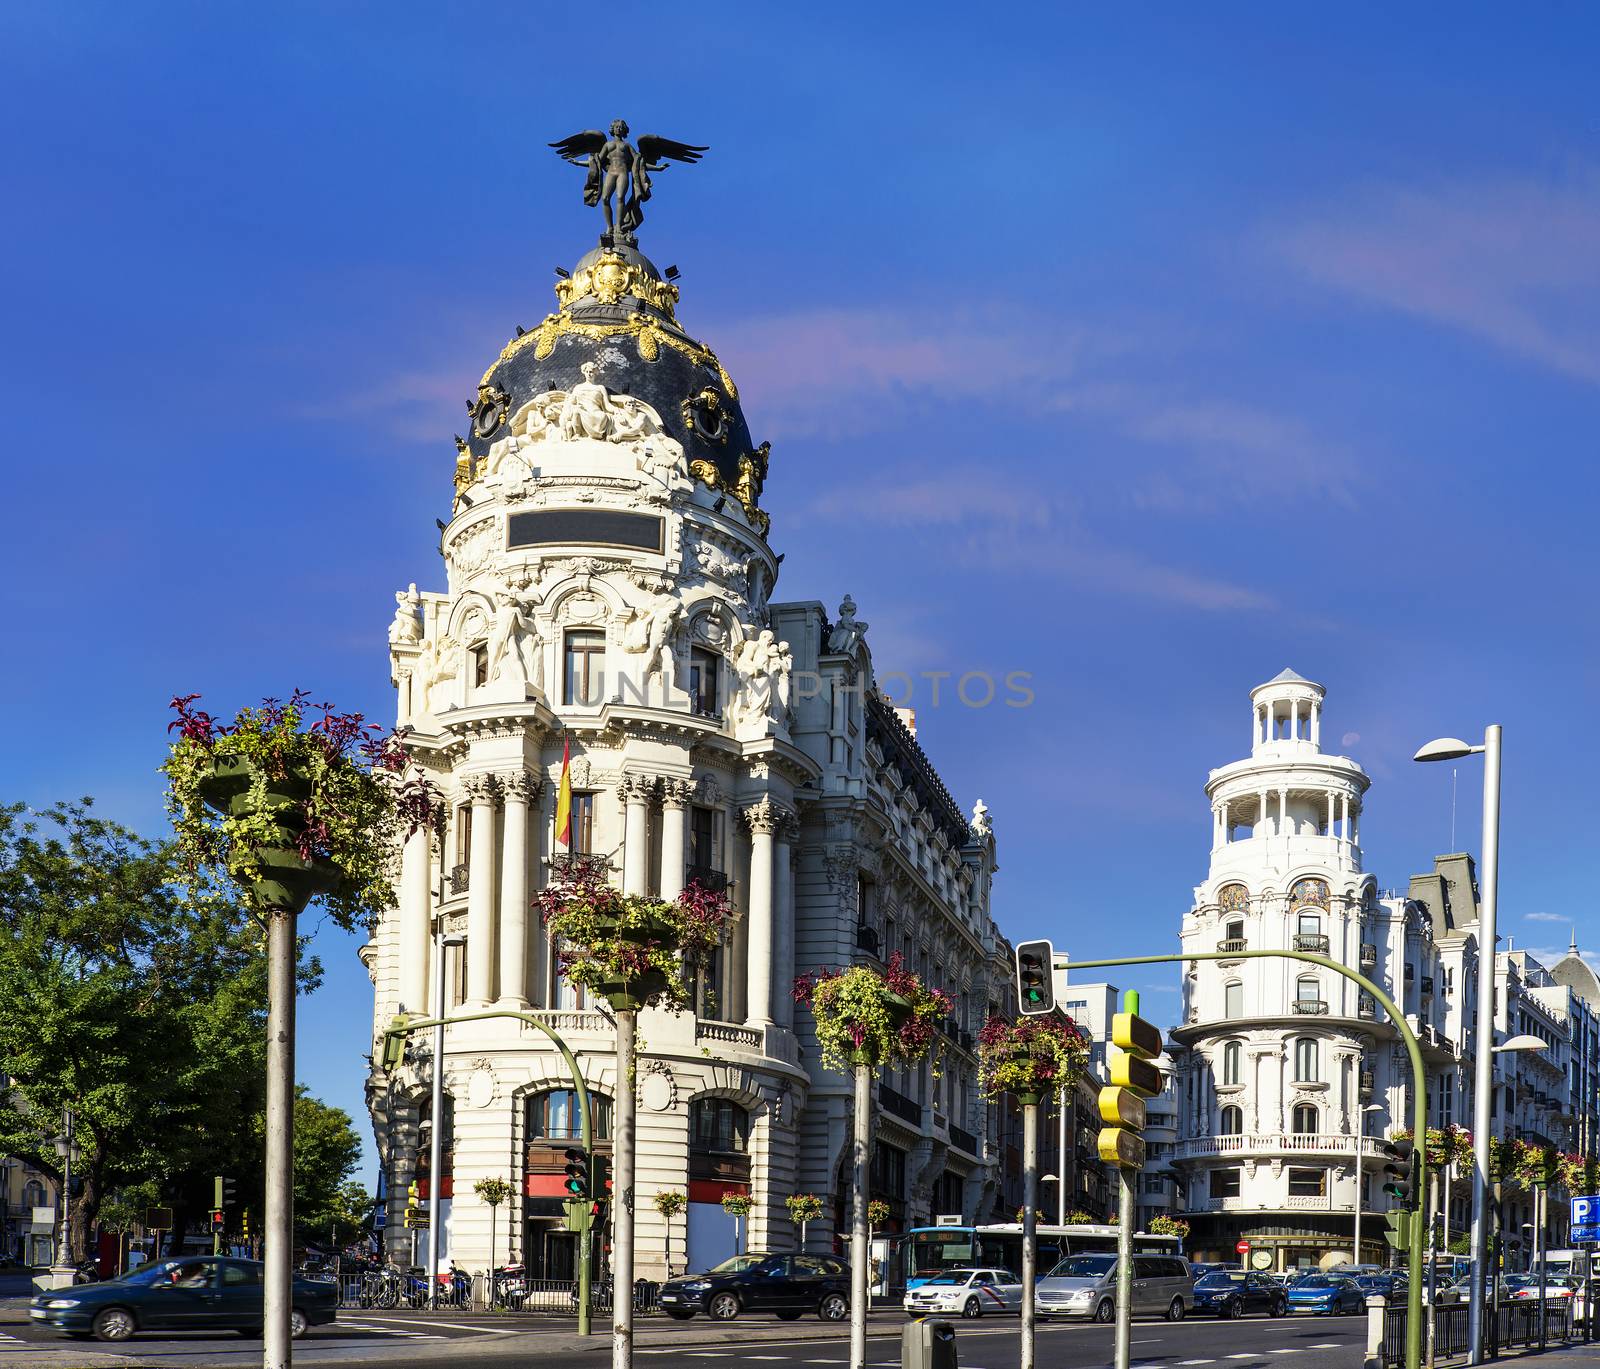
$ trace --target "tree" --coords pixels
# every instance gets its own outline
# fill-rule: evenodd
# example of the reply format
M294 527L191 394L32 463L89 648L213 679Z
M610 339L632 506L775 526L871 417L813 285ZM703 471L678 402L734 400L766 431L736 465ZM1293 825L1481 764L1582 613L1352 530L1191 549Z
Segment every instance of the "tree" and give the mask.
M357 1192L369 1212L364 1186L350 1183L361 1158L361 1141L347 1112L311 1096L304 1085L297 1085L294 1118L295 1217L297 1226L306 1233L327 1237L335 1225L358 1224L364 1216L351 1223L351 1200ZM264 1138L264 1115L257 1119L258 1133Z
M93 814L86 799L30 815L21 805L0 807L0 1057L10 1078L10 1107L0 1107L0 1152L25 1158L58 1182L63 1174L54 1146L70 1106L81 1157L73 1173L83 1184L72 1204L72 1258L84 1258L92 1226L108 1191L155 1179L168 1188L239 1149L261 1104L264 1052L265 984L256 928L236 904L211 892L182 890L171 851ZM318 967L310 964L303 983L315 983Z

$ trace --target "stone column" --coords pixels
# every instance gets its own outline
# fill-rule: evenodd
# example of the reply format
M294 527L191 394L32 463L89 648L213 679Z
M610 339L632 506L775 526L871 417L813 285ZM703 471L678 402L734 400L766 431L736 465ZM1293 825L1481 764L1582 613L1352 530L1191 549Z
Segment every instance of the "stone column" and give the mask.
M1279 811L1278 836L1287 836L1289 832L1287 807L1288 797L1288 788L1279 789Z
M795 976L795 941L796 925L794 904L793 851L799 824L793 812L784 812L775 835L773 859L775 867L774 916L774 959L775 963L774 1016L780 1026L793 1026L793 1002L790 990Z
M1339 835L1341 840L1349 841L1350 834L1349 796L1342 793L1339 797L1340 809L1340 830Z
M625 806L623 892L627 895L643 895L647 892L648 876L648 823L649 805L654 791L654 780L650 777L637 774L624 775L617 791Z
M774 835L780 819L779 809L768 799L743 810L743 817L751 832L751 847L747 923L748 928L747 955L748 965L746 1015L747 1026L763 1027L772 1024L774 961L773 889Z
M1313 746L1320 749L1320 703L1313 702L1311 706L1310 733L1310 739Z
M530 910L528 879L528 839L530 806L538 800L541 780L520 769L500 778L504 799L504 837L500 887L499 1004L519 1010L529 1006L528 981Z
M431 935L431 829L420 828L406 840L403 850L400 895L399 1002L407 1012L425 1014L431 1011L431 1001L428 994Z
M473 774L463 780L463 791L471 802L472 822L469 853L467 972L466 1006L485 1007L493 998L494 940L496 879L495 862L495 809L499 786L493 775Z
M686 809L694 793L694 784L688 779L669 777L661 781L662 808L660 896L666 900L675 899L684 887L687 852Z

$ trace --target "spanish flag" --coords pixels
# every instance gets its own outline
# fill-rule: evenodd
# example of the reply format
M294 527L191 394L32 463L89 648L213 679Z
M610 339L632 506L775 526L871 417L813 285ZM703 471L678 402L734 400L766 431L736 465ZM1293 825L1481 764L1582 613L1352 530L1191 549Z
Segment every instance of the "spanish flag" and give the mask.
M556 838L562 845L570 847L572 792L570 770L570 738L564 735L563 759L559 783L555 818Z

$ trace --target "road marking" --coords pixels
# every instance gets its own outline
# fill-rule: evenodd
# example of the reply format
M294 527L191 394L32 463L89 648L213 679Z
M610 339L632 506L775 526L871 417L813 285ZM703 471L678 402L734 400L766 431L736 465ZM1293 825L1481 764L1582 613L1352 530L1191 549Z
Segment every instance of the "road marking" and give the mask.
M420 1321L415 1318L381 1317L363 1313L363 1318L368 1321L397 1323L409 1327L419 1326L432 1327L441 1327L488 1334L519 1334L518 1330L508 1328L490 1327L472 1324L448 1323L431 1320ZM416 1334L427 1334L422 1331Z
M1297 1353L1301 1352L1302 1347L1286 1347L1282 1348L1277 1348L1269 1349L1268 1353L1278 1354Z
M1215 1363L1215 1359L1205 1358L1203 1359L1192 1359L1179 1362L1179 1366L1197 1366Z
M1351 1342L1340 1342L1336 1343L1319 1343L1305 1348L1314 1349L1329 1349L1344 1348Z

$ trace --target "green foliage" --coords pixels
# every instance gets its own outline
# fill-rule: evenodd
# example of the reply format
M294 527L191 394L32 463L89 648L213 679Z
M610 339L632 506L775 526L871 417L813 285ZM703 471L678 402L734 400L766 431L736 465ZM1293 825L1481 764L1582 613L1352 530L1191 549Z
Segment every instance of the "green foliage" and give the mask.
M813 1221L820 1217L823 1211L823 1201L815 1194L795 1194L786 1198L786 1205L792 1222L796 1226Z
M1150 1220L1148 1228L1149 1234L1156 1235L1175 1236L1181 1239L1186 1239L1190 1231L1190 1225L1186 1220L1166 1214L1159 1214Z
M497 1177L492 1177L477 1180L473 1186L474 1193L487 1205L494 1208L508 1201L514 1192L512 1185L505 1180Z
M662 1217L669 1221L687 1208L688 1200L685 1192L674 1190L660 1190L654 1195L653 1204Z
M917 975L905 969L899 952L893 954L884 972L864 963L837 972L825 970L796 979L792 997L811 1006L823 1064L841 1070L855 1064L915 1064L927 1056L937 1026L951 1010L950 999L940 990L927 988Z
M74 1171L85 1187L74 1208L74 1246L80 1256L105 1195L149 1180L169 1189L238 1149L261 1102L264 1073L265 982L256 928L239 907L202 885L185 897L173 853L94 815L88 799L29 815L21 805L0 808L0 1059L11 1079L10 1106L0 1106L0 1154L19 1155L59 1181L59 1161L52 1144L70 1104L83 1157ZM306 969L305 982L315 982L315 962Z
M328 709L304 731L305 697L298 692L286 705L269 699L259 708L242 708L231 725L220 727L191 707L194 696L176 700L179 736L162 768L168 776L167 801L185 874L196 885L224 876L249 897L257 883L272 876L262 857L269 851L294 851L305 861L331 866L336 880L320 897L334 920L343 928L368 927L393 903L393 876L403 833L401 802L419 797L399 778L408 758L397 740L362 722L359 715L335 715ZM211 805L218 801L217 776L239 768L242 790L224 813ZM431 798L422 795L423 806L432 816Z
M721 1200L721 1205L725 1212L736 1217L743 1217L749 1214L751 1206L751 1201L748 1195L730 1192L724 1194Z
M874 1229L879 1228L889 1219L891 1212L890 1204L886 1200L880 1199L870 1199L867 1206L867 1216L869 1227Z
M1448 1253L1455 1255L1468 1255L1472 1253L1471 1246L1472 1240L1470 1231L1461 1233L1452 1239L1448 1247Z
M361 1159L361 1142L348 1113L311 1096L304 1085L297 1085L294 1118L294 1199L296 1226L305 1233L326 1234L336 1224L354 1226L365 1220L371 1201L358 1183L351 1186L352 1176ZM264 1125L259 1144L264 1148Z
M1066 1225L1088 1225L1097 1224L1098 1219L1080 1209L1075 1209L1067 1212Z
M1075 1084L1087 1067L1088 1047L1070 1019L1054 1014L1025 1017L1016 1023L993 1017L978 1034L980 1092L986 1100L995 1101L1005 1094L1035 1094L1057 1097Z

